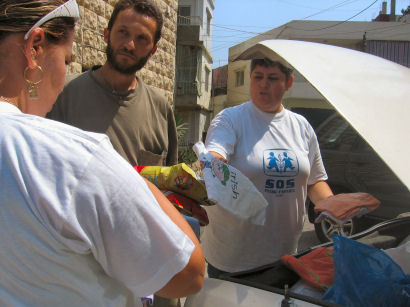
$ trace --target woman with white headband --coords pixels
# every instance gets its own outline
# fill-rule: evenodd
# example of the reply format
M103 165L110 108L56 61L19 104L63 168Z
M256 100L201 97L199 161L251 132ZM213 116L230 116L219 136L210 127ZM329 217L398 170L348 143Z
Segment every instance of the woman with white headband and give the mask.
M80 16L76 0L0 0L0 302L0 306L141 306L141 297L155 293L164 297L182 297L198 292L202 285L204 272L204 259L198 240L185 220L156 188L147 184L129 164L115 152L105 135L86 132L64 124L43 118L50 109L64 85L66 64L70 64L75 23Z

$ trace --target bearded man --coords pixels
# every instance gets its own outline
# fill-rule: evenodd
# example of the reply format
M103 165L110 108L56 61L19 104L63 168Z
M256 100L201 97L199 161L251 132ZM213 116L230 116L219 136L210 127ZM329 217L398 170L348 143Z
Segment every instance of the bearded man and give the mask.
M85 130L107 134L117 152L125 158L131 165L172 165L177 163L177 136L173 110L165 97L157 90L145 84L135 73L143 67L156 51L161 34L163 23L162 15L157 6L149 0L121 0L116 3L108 24L108 28L104 30L104 39L107 44L107 60L103 66L94 66L88 71L75 77L69 77L64 90L59 96L55 105L47 117L78 127Z

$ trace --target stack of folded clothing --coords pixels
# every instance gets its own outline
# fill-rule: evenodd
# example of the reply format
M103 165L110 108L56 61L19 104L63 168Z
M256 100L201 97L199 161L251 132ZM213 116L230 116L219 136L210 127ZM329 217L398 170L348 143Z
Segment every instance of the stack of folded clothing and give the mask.
M287 254L282 256L281 260L286 266L290 268L296 273L309 285L322 290L324 293L332 285L334 277L334 273L333 250L323 247L319 247L308 253L298 258Z
M344 224L348 220L354 217L359 217L375 209L380 205L380 201L368 193L356 193L341 193L319 201L315 203L314 211L320 212L320 215L316 218L315 223L320 223L325 217L330 218L334 222L340 225Z
M192 169L188 167L184 162L176 165L168 167L156 166L136 166L134 167L140 174L142 176L157 186L174 206L183 214L186 216L192 217L198 220L201 226L205 226L209 224L208 217L206 211L202 206L207 206L215 204L208 199L207 192L205 186L201 180Z

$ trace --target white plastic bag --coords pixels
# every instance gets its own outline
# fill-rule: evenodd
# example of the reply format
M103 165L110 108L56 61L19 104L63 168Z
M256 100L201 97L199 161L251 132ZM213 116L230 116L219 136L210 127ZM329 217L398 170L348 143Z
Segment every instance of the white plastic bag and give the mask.
M408 236L405 241L407 241L406 242L394 248L386 249L385 251L392 259L394 261L399 265L405 274L410 274L410 236Z
M237 169L219 160L209 153L202 142L198 142L192 147L200 161L200 163L203 175L208 196L210 200L215 202L228 211L240 218L245 219L254 224L263 225L265 222L266 208L268 204L266 200L249 179Z

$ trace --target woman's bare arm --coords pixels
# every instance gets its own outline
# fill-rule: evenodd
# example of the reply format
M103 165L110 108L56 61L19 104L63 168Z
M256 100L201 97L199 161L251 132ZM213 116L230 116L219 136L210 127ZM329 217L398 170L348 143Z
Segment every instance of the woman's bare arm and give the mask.
M192 241L195 245L195 248L188 263L185 268L173 277L163 288L156 292L156 294L162 297L170 298L185 297L199 292L202 287L205 273L205 262L201 246L196 236L191 227L184 218L155 185L146 180L148 186L156 199L163 210L171 219Z
M324 181L319 181L314 184L307 187L307 192L310 199L314 204L318 201L324 199L325 199L333 195L334 195L328 184Z

